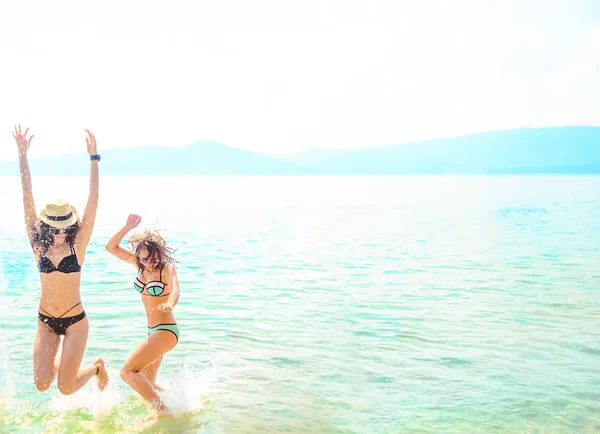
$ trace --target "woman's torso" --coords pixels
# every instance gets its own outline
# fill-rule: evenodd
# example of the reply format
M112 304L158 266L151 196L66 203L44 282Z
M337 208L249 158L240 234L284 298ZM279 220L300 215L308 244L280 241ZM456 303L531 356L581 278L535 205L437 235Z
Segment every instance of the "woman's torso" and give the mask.
M172 312L163 312L156 309L159 305L167 302L172 289L167 266L151 272L147 270L139 270L133 284L134 289L139 293L146 312L148 326L152 327L159 324L172 323L176 323Z
M81 302L80 293L81 271L85 254L85 247L77 243L72 245L66 244L58 246L51 246L45 255L38 251L34 252L40 278L41 292L40 307L45 311L55 317L61 316L75 305ZM76 315L82 311L83 307L77 307L65 315L68 316Z

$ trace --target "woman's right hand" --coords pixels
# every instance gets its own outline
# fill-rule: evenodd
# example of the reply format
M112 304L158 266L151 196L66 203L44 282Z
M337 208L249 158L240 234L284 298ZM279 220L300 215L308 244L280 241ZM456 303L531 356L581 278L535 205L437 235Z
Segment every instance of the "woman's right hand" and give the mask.
M128 229L132 229L136 227L141 223L142 217L138 215L134 214L130 214L127 219L126 225L125 225Z
M12 133L16 141L18 149L19 156L26 156L28 150L30 146L32 140L34 136L32 135L28 140L27 135L29 128L26 129L24 133L22 133L20 123L19 126L15 125L15 129Z

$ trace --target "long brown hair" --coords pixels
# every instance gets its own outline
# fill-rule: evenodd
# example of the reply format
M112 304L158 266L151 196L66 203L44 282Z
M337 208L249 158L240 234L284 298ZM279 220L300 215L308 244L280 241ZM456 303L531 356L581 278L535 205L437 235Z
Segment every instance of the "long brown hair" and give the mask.
M57 229L40 220L37 225L33 227L32 240L32 244L35 250L39 252L41 255L45 255L54 243L54 231ZM72 225L65 227L64 231L66 235L65 239L66 243L72 245L74 242L80 227L78 220Z
M135 234L130 237L128 241L131 245L136 258L136 263L140 271L144 271L146 269L140 259L140 253L142 249L146 249L149 257L158 259L158 268L162 269L166 264L173 264L177 262L172 255L175 251L175 250L167 246L165 240L157 231L147 230L141 234Z

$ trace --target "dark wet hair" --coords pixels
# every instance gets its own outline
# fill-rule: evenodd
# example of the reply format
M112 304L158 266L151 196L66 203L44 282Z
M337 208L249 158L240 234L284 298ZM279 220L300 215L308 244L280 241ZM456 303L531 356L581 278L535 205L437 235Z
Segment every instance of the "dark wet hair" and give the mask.
M166 264L173 264L177 262L172 255L175 251L175 250L167 246L163 237L158 232L147 230L142 234L137 234L130 237L128 241L132 246L136 259L136 263L139 269L143 271L147 268L141 263L140 253L144 248L148 253L148 257L159 260L157 267L162 269Z
M40 222L33 228L32 241L33 248L41 254L44 255L48 252L49 248L54 244L54 235L58 229L49 225L42 221L38 221ZM79 222L78 221L71 225L64 228L63 229L66 235L66 240L67 244L74 244L75 239L80 228Z

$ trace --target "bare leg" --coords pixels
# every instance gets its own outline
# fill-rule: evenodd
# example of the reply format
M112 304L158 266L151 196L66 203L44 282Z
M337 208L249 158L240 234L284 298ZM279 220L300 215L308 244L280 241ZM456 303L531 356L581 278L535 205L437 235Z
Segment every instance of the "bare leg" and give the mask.
M164 388L156 384L156 379L158 370L162 362L163 356L161 356L154 362L150 364L145 367L140 371L143 376L145 376L157 391L164 391Z
M84 319L72 325L67 329L63 344L62 354L59 368L58 379L58 387L60 392L65 395L71 394L80 389L94 376L98 373L98 383L100 390L104 389L108 382L108 377L102 359L98 359L92 364L80 369L81 362L87 341L89 326L87 318Z
M170 331L157 331L144 340L132 353L125 363L121 371L121 378L153 406L158 412L166 412L168 409L157 393L149 379L142 374L143 368L155 362L167 352L174 348L177 343L176 337Z
M35 339L33 356L34 368L34 379L36 387L39 391L45 391L50 387L56 375L54 367L55 360L60 342L60 336L56 335L46 324L39 320Z

